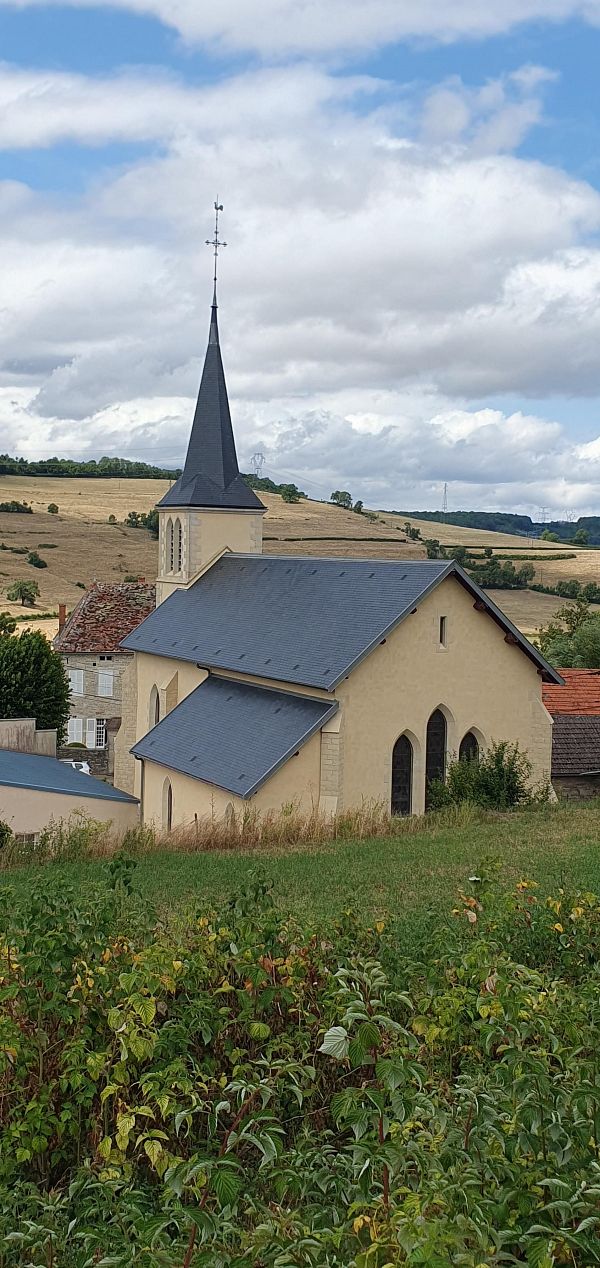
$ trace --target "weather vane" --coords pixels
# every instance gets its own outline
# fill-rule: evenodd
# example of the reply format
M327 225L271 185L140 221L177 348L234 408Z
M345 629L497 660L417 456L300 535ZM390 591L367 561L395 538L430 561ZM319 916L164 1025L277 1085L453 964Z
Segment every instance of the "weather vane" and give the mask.
M215 229L213 239L207 239L205 244L213 247L214 257L214 290L213 303L216 304L217 269L219 248L227 246L227 242L219 240L219 215L223 210L223 205L219 204L218 197L214 204L215 216Z

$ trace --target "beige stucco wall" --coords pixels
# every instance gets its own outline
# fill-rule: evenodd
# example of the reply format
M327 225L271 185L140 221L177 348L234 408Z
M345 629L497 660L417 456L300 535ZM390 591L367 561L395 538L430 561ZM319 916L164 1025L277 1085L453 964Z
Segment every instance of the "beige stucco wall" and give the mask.
M422 813L425 803L425 740L428 717L439 706L447 717L447 748L449 756L456 756L463 734L472 729L483 747L497 740L517 741L532 762L534 781L550 778L552 721L541 700L541 678L533 662L516 646L506 643L504 632L487 613L475 611L473 597L452 577L441 584L335 691L341 705L339 810L354 806L364 798L390 803L392 750L397 738L406 730L414 744L413 813ZM447 617L447 648L439 646L439 617Z
M448 757L456 756L463 734L472 729L483 747L497 740L517 741L532 761L534 781L550 777L552 721L541 700L541 678L534 663L516 646L506 642L504 631L487 613L475 611L473 596L452 577L445 581L398 628L359 665L334 693L340 704L338 714L250 802L261 809L277 809L291 801L308 809L317 802L327 814L360 805L366 799L390 805L392 752L396 739L406 730L413 744L413 813L425 810L425 747L427 720L437 707L446 714ZM161 699L161 717L204 681L207 672L191 664L145 654L136 655L138 685L135 733L137 740L149 731L149 702L152 689L156 685ZM212 814L221 817L233 796L175 772L171 777L174 797L174 825ZM165 770L146 762L144 798L146 817L162 825ZM230 677L330 699L326 692L262 680L236 673ZM446 647L439 647L439 617L446 616ZM141 763L136 763L135 794L141 794Z
M157 605L177 588L185 588L204 567L226 549L235 552L258 554L262 553L262 519L264 512L259 511L209 510L181 510L167 508L159 511L159 573L157 583ZM174 525L178 519L182 526L183 562L181 572L170 574L170 554L167 543L167 527L170 519Z
M15 834L35 834L41 831L53 820L67 819L76 812L82 812L89 817L102 822L112 822L116 831L123 831L139 822L139 807L135 804L69 794L62 794L0 786L0 819L8 822Z
M147 761L143 762L143 813L145 822L154 822L161 831L165 826L165 780L170 780L173 794L173 829L193 824L196 816L201 820L211 819L220 820L232 809L238 814L250 807L263 813L269 811L279 812L290 806L308 812L318 803L319 795L321 752L321 736L318 732L250 799L244 800L224 790Z

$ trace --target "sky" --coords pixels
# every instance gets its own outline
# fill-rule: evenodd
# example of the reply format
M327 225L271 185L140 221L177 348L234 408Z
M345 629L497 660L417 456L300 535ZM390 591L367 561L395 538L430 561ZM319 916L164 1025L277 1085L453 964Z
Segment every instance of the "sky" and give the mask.
M0 0L0 451L31 457L121 455L167 466L183 464L207 337L212 284L213 202L223 202L218 318L241 469L260 451L266 474L324 498L340 487L373 507L439 509L447 482L449 509L515 510L549 518L600 512L600 0L222 0L215 6L196 0Z

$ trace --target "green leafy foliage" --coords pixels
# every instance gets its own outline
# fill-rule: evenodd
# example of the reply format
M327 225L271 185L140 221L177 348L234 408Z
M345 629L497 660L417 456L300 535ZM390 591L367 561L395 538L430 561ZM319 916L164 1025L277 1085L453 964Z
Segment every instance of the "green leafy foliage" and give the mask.
M430 785L430 804L432 809L438 809L448 805L468 802L486 809L508 810L527 802L532 799L531 780L532 767L529 760L517 745L503 741L491 745L488 750L473 757L464 757L449 763L445 782L434 780ZM538 800L546 790L536 790L535 796Z
M289 484L284 484L280 486L280 493L283 501L287 503L296 503L300 502L301 498L300 492L295 484L291 483Z
M25 630L18 637L0 638L0 718L35 718L39 729L57 729L59 745L65 736L70 709L70 692L68 680L61 659L41 632Z
M126 525L130 527L147 529L155 539L158 539L159 533L159 518L158 511L154 508L146 513L134 511L130 511L125 521Z
M40 593L38 583L24 579L21 579L14 582L7 590L7 597L10 602L21 602L22 606L33 606Z
M32 461L3 454L0 458L0 474L5 475L50 476L67 478L72 477L105 478L117 477L132 478L158 478L163 479L176 478L181 474L181 470L171 470L150 465L143 462L115 457L103 457L99 460L92 459L87 461L64 459L54 457Z
M344 509L352 510L353 505L353 500L350 492L342 490L335 490L330 496L330 501Z
M587 599L582 597L575 604L568 604L559 610L555 617L547 626L540 629L536 635L536 642L547 659L556 666L566 668L570 667L595 669L600 667L600 615L590 612Z
M2 1268L111 1266L157 1268L381 1268L391 1265L485 1268L514 1264L587 1268L600 1262L600 1058L597 972L600 961L600 900L590 893L537 896L537 885L525 878L510 893L499 893L483 868L459 899L423 961L399 957L394 927L367 927L349 912L326 929L302 928L274 904L271 886L257 875L216 914L203 911L169 931L113 870L104 885L78 899L64 884L44 884L20 900L9 890L0 893L0 1230Z
M42 558L40 556L38 552L34 550L29 552L27 556L27 563L32 566L39 569L43 569L48 566L46 561Z
M32 514L32 508L26 503L14 500L4 502L0 502L0 512L7 513L15 513Z
M16 629L16 619L8 612L0 612L0 637L2 637L13 634Z
M54 515L59 513L59 506L53 502L48 505L47 512Z

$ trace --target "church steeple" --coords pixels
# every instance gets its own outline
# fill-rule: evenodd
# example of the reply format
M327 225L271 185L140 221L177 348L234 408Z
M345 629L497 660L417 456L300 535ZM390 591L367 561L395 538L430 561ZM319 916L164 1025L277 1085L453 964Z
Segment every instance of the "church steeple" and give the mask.
M159 503L159 507L196 507L232 509L264 509L257 496L240 477L219 340L216 293L212 305L208 345L183 473L173 487Z
M208 342L200 386L184 468L181 476L158 504L159 516L159 551L160 555L157 601L161 601L175 588L187 586L202 567L224 549L259 554L262 548L261 518L266 509L252 489L246 485L239 471L220 346L217 313L217 260L219 247L224 245L218 237L218 216L223 207L216 201L215 237L207 243L215 248L214 288Z

